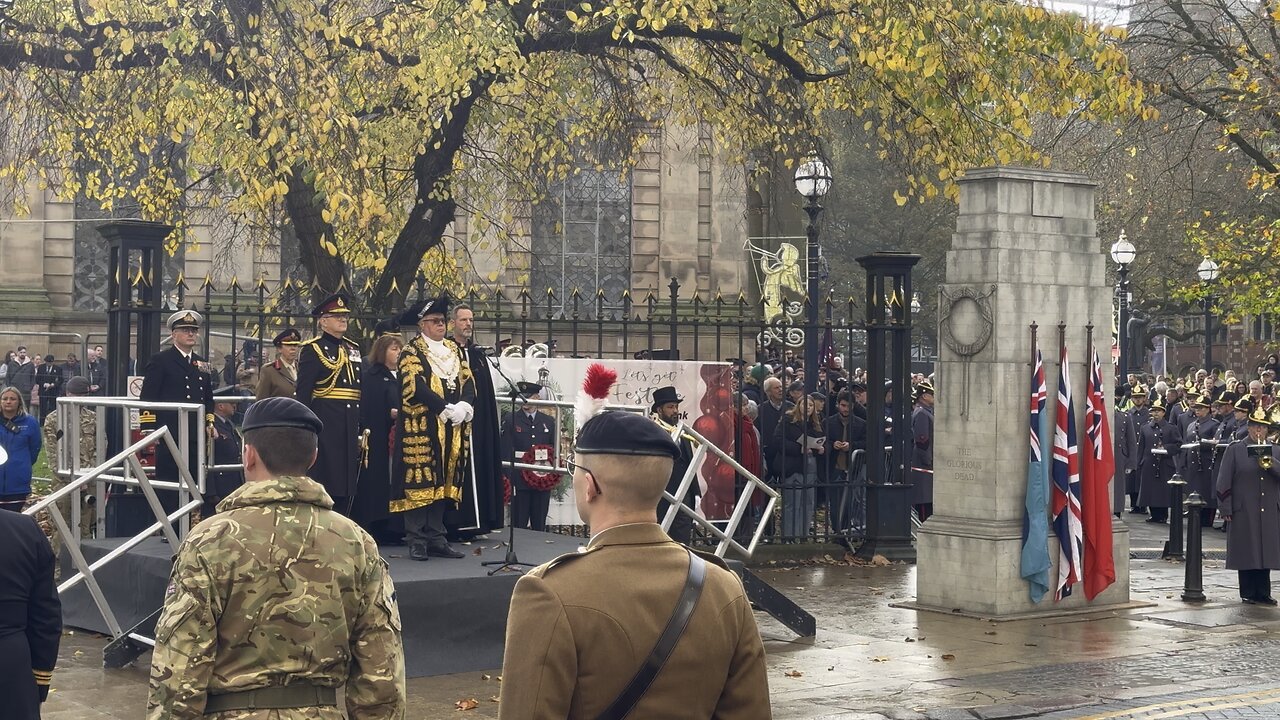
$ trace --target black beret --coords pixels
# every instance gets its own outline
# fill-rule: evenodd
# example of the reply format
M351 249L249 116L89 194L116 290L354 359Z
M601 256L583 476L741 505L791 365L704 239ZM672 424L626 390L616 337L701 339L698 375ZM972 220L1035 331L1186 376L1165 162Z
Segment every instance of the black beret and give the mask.
M601 454L669 457L676 460L680 455L680 450L669 434L651 420L636 413L617 411L602 413L593 417L582 426L574 449L580 454Z
M298 428L308 430L318 435L323 430L323 424L319 419L307 406L292 398L284 397L271 397L253 403L245 413L242 428L244 432L264 428L275 427Z

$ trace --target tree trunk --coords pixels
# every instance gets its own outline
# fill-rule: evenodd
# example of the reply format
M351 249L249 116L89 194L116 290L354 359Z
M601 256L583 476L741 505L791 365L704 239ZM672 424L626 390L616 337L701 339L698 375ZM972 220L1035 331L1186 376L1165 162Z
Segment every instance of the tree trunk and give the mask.
M305 167L295 165L288 180L288 191L285 198L286 211L294 228L299 245L301 261L314 280L312 290L312 301L318 300L342 287L345 274L345 264L340 257L328 253L322 246L322 240L327 239L335 243L334 228L330 223L324 221L314 186L304 180Z

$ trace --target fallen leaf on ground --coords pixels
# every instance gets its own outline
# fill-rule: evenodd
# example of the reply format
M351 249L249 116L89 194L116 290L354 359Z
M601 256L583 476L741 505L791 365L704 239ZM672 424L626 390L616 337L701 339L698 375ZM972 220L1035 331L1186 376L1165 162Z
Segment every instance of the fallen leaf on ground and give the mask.
M908 638L905 638L905 642L912 643L917 641L915 639L911 637L906 637Z
M473 698L467 698L456 702L455 705L456 709L461 710L473 710L477 708L479 704L477 700Z
M944 661L950 661L955 659L955 655L953 654L944 654L941 656Z
M475 556L480 556L482 553L482 548L477 547L473 550L472 554Z
M491 675L486 674L482 674L482 680L486 681L492 679Z
M891 565L891 563L884 555L877 554L873 556L871 563L873 566L882 567Z
M998 633L995 631L987 631L983 634L990 636L994 636Z
M798 678L803 676L803 672L796 670L791 670L784 673L786 677Z
M872 658L872 661L876 663L881 663L888 662L890 658L886 656L879 656Z
M491 696L489 701L496 703L500 701L499 697L497 696Z

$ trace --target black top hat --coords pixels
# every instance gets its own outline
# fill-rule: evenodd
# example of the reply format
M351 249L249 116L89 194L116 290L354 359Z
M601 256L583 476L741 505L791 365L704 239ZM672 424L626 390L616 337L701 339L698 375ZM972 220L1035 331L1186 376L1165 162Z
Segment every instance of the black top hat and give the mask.
M273 346L278 347L286 345L299 345L301 342L301 335L298 330L292 328L288 328L275 336L273 340Z
M319 317L325 315L331 315L348 314L351 312L350 307L351 302L349 297L344 293L336 293L323 299L313 307L312 313L313 317Z
M655 410L660 406L664 404L673 402L678 403L682 402L683 398L679 396L674 386L664 386L653 391L652 396L652 409Z

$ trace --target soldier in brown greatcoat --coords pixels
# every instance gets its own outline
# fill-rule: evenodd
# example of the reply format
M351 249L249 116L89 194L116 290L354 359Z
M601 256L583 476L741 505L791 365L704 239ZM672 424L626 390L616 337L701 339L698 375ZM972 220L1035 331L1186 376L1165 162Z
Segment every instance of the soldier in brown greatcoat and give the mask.
M1226 568L1238 570L1240 597L1247 604L1277 605L1270 591L1270 570L1280 568L1280 455L1274 445L1267 444L1267 434L1277 422L1264 408L1257 407L1248 416L1248 439L1233 442L1224 452L1216 483L1220 511L1228 522Z
M648 419L632 413L607 412L583 423L571 468L578 511L594 533L586 549L538 567L518 581L510 605L498 718L524 719L537 718L594 719L598 717L760 719L771 718L764 650L748 599L738 578L715 556L693 551L671 540L657 523L655 509L679 451L669 434ZM684 631L664 633L669 624Z
M260 400L269 397L294 397L297 379L297 362L302 338L298 330L289 328L276 335L272 343L277 349L277 359L261 369L256 387L256 399Z

